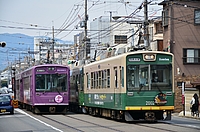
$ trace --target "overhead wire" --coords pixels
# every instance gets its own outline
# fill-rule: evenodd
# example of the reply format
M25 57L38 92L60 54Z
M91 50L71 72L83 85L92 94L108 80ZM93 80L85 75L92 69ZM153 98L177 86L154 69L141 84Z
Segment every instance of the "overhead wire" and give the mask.
M77 20L78 13L80 12L81 8L78 9L80 10L76 9L72 8L72 9L69 15L62 25L59 29L59 31L56 35L56 36L66 29L67 28ZM70 19L73 18L70 23L69 19ZM78 10L77 12L76 14L76 10ZM78 7L80 6L75 5ZM74 11L73 13L71 12Z
M102 30L108 30L106 29L113 30L116 28L128 19L129 19L130 16L131 17L141 10L142 8L142 7L143 1L140 6L133 11L135 12L131 13L128 17L122 18L124 19L118 21L114 24ZM99 33L100 32L96 32L98 33L90 34L90 38L95 38L99 36L92 37L92 35L98 35ZM101 37L104 37L110 34L110 32L108 32L103 34L105 35Z
M51 27L42 26L35 24L30 24L18 22L11 21L5 20L0 19L0 21L5 22L17 24L24 25L28 26L37 27L49 28Z
M75 26L69 33L60 38L61 39L65 38L67 36L72 32L75 30ZM95 2L96 3L91 5L93 6L91 6L86 10L90 10L95 4L99 2L99 0ZM79 19L77 14L77 18L73 21L74 22L69 25L68 26L68 27L72 25L75 21L75 20ZM80 15L82 16L81 17L85 14L84 13Z
M73 29L69 30L68 34L67 34L62 37L59 38L62 39L69 35L70 34L72 34L70 33L74 31L76 27L73 27ZM62 30L63 31L70 26L76 21L78 20L76 19L80 19L76 17L73 21ZM79 12L78 11L76 15L78 15Z

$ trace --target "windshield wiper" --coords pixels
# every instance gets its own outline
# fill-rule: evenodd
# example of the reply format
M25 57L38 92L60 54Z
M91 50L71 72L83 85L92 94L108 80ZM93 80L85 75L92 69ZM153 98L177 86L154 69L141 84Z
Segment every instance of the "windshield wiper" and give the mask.
M57 92L61 95L60 91L59 90L57 86L56 88Z
M140 85L140 88L137 93L139 94L142 89L144 86L145 85ZM157 90L158 89L161 94L162 92L160 88L159 88L157 84L156 85Z
M137 93L139 94L141 90L144 86L145 85L140 84L140 88Z
M161 89L159 88L157 84L156 85L156 86L160 93L162 93Z

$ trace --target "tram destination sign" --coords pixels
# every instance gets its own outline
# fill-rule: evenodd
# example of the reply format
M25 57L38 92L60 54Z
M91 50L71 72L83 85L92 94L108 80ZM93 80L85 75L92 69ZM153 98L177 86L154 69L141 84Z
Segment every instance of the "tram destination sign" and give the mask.
M128 60L131 62L140 62L141 61L140 58L129 58Z

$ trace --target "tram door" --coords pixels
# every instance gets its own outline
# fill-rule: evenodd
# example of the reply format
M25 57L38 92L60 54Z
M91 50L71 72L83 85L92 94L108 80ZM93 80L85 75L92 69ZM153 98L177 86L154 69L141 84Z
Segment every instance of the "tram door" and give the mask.
M24 89L23 84L23 79L21 77L20 82L20 101L23 102L24 102L24 91L23 93Z
M122 103L121 105L121 89L119 85L119 75L118 68L116 67L114 67L114 104L115 102L114 106L117 107L121 107Z

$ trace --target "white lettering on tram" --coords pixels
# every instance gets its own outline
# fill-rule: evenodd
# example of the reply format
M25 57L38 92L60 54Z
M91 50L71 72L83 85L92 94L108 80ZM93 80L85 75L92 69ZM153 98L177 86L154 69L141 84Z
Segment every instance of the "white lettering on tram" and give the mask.
M169 58L159 58L159 61L169 61Z
M66 71L66 69L57 69L57 71Z

